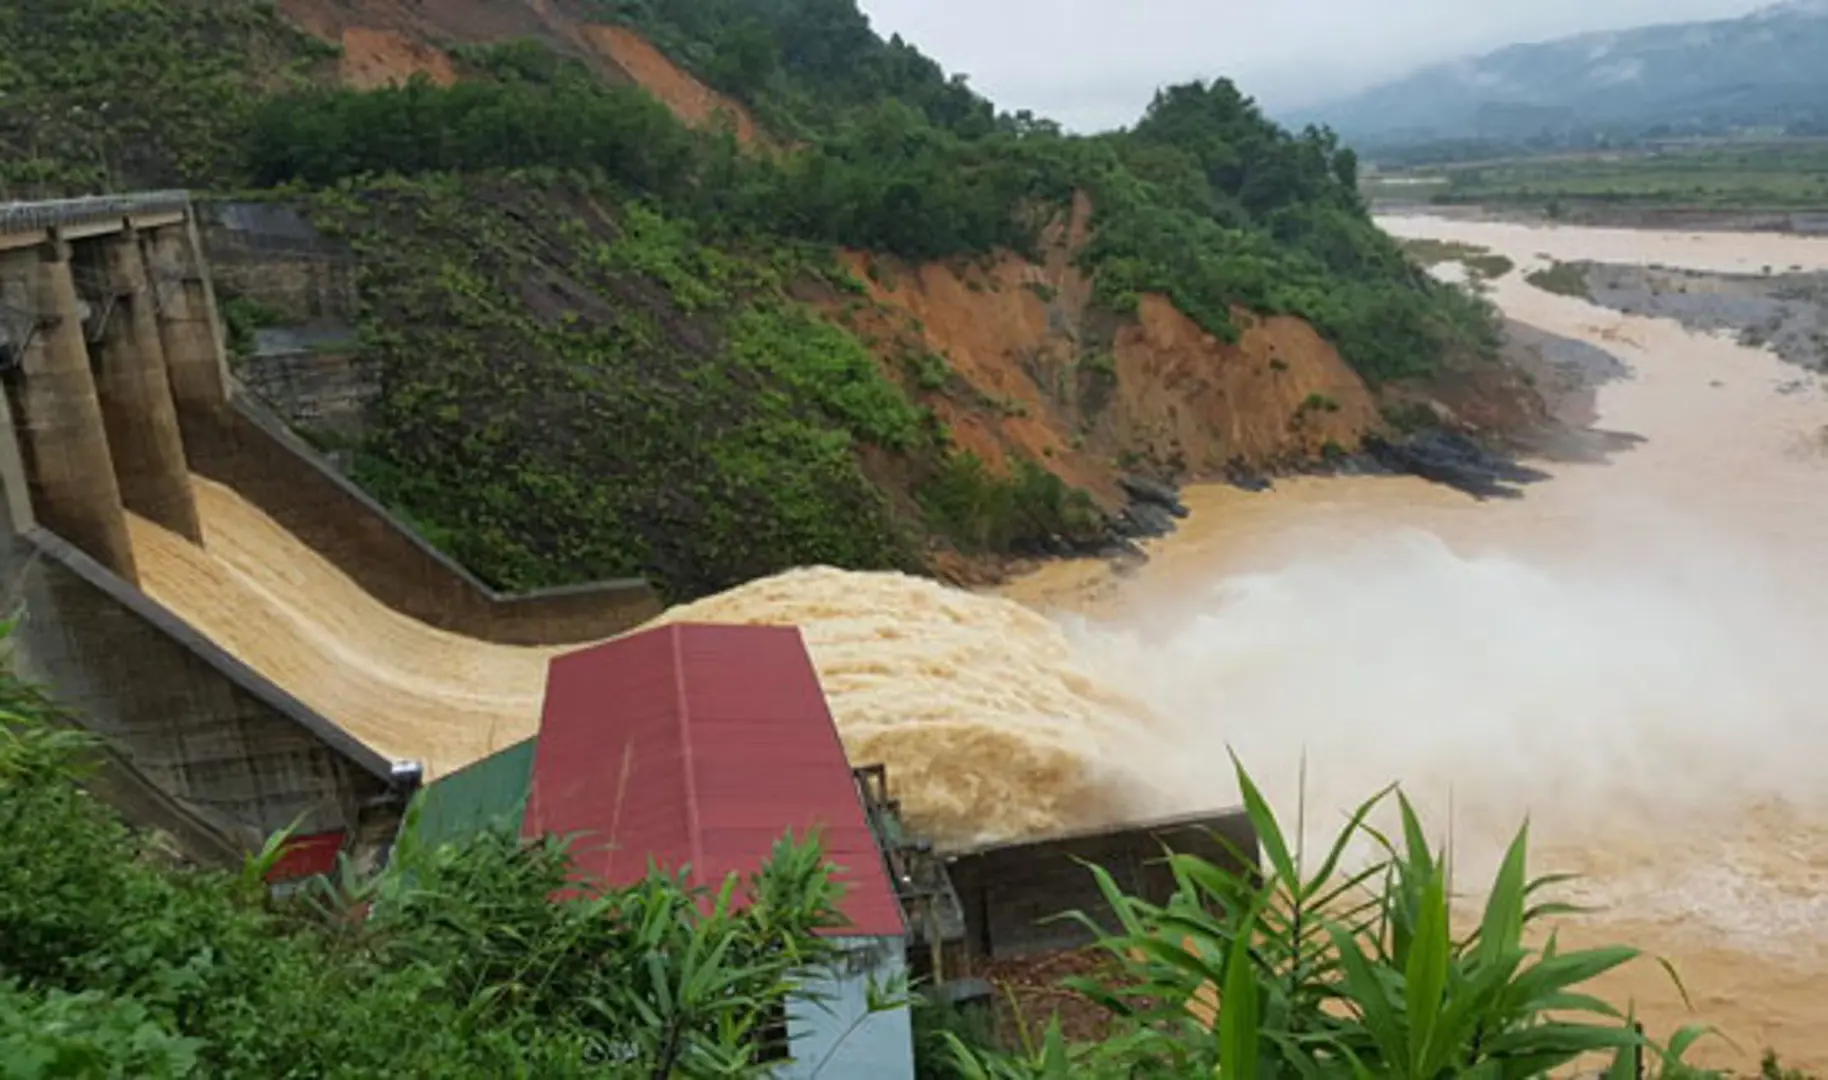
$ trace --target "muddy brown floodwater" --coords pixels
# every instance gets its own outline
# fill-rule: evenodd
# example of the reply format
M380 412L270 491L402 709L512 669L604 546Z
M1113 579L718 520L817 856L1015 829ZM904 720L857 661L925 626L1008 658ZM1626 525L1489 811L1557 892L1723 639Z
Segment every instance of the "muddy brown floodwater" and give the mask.
M1224 791L1223 746L1233 747L1282 809L1292 812L1304 756L1311 818L1399 780L1453 837L1464 886L1489 874L1508 834L1530 817L1535 869L1581 873L1572 898L1602 909L1561 926L1565 943L1631 942L1672 961L1693 995L1693 1013L1655 963L1636 963L1602 985L1663 1035L1693 1020L1718 1025L1739 1047L1713 1041L1698 1060L1745 1068L1769 1045L1796 1067L1828 1070L1828 703L1823 694L1828 605L1821 553L1828 544L1828 395L1818 377L1724 336L1696 335L1669 321L1623 315L1530 287L1523 277L1551 257L1756 273L1763 267L1828 267L1828 241L1771 235L1542 228L1417 217L1384 220L1390 232L1476 243L1512 257L1519 269L1494 283L1493 298L1514 320L1607 349L1633 372L1599 390L1599 426L1647 438L1605 464L1547 466L1555 476L1518 499L1482 503L1412 478L1294 478L1261 495L1218 486L1187 492L1191 520L1151 548L1152 562L1122 580L1097 564L1056 564L1005 587L1004 595L1061 616L1093 672L1145 702L1180 753L1156 772L1164 792L1192 801L1202 783Z

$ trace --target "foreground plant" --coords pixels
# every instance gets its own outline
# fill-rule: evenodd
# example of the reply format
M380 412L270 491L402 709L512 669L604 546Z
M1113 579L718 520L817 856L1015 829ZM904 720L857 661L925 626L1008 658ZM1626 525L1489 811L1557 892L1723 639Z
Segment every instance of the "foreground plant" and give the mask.
M1536 1077L1594 1054L1611 1055L1615 1076L1636 1076L1644 1060L1674 1066L1704 1030L1684 1027L1664 1046L1647 1039L1629 1017L1581 987L1641 955L1626 946L1562 952L1552 935L1540 950L1525 943L1538 923L1575 911L1540 895L1566 878L1527 876L1527 826L1518 831L1494 880L1478 927L1462 937L1453 932L1449 859L1431 847L1414 807L1392 786L1358 806L1312 872L1243 767L1234 763L1246 808L1259 836L1265 865L1257 875L1237 875L1195 856L1169 854L1178 888L1164 906L1126 895L1101 867L1090 868L1119 924L1109 931L1081 912L1072 915L1092 928L1111 963L1106 975L1072 980L1073 988L1104 1007L1116 1022L1113 1037L1093 1045L1069 1045L1056 1026L1023 1054L996 1054L949 1043L962 1074L976 1078L1057 1076L1266 1078L1337 1076L1418 1079ZM1394 793L1400 809L1401 844L1371 826L1371 814ZM1377 855L1364 867L1346 872L1345 858L1359 840L1370 840Z

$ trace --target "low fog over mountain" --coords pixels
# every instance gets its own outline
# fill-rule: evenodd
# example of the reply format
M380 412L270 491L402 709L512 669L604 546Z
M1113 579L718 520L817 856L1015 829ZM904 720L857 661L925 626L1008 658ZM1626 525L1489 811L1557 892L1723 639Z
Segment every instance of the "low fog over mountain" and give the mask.
M1377 143L1468 137L1512 138L1582 130L1689 132L1758 125L1817 132L1828 115L1828 0L1793 0L1732 19L1650 26L1617 32L1583 34L1541 43L1513 45L1478 57L1432 65L1334 103L1285 115L1289 123L1328 123L1348 139Z

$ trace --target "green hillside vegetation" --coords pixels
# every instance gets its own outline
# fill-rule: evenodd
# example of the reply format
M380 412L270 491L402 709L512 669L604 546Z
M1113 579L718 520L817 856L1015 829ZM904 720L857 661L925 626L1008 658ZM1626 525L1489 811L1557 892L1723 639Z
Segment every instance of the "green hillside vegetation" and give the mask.
M0 198L36 198L138 187L211 186L234 180L253 112L266 95L301 87L323 72L339 51L280 21L269 3L223 2L192 3L131 0L25 0L0 7Z
M834 245L921 260L1026 250L1079 190L1094 200L1096 239L1083 254L1102 304L1121 316L1159 290L1215 335L1234 336L1232 305L1308 318L1372 382L1426 376L1449 354L1493 351L1496 321L1482 302L1430 281L1370 222L1356 190L1356 159L1326 132L1277 129L1228 81L1170 87L1129 133L1077 139L1030 115L1004 116L909 45L876 37L850 0L603 4L604 17L632 22L713 84L736 94L796 150L745 154L729 134L690 131L642 90L602 86L580 65L527 41L458 50L460 85L349 92L329 83L324 48L287 29L266 6L216 0L75 0L13 7L0 16L0 84L12 117L53 118L41 123L0 120L0 185L14 195L167 184L296 200L359 253L365 339L382 362L382 392L355 470L379 495L491 582L512 588L644 572L681 599L796 563L919 567L933 541L1000 552L1095 540L1102 526L1089 501L1031 462L1000 479L955 452L924 404L946 390L904 377L914 364L874 363L866 343L811 314L805 302L860 289L829 258ZM155 111L180 120L158 138L142 138Z

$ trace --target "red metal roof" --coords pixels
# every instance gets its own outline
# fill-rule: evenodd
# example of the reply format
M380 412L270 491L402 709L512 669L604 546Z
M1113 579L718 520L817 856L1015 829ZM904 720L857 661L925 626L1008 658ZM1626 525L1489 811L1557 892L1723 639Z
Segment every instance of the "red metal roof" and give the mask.
M578 868L617 886L643 878L651 861L674 872L689 866L693 882L716 887L732 872L747 874L760 868L786 830L821 832L825 854L849 889L840 907L851 923L845 932L865 936L902 935L904 923L817 676L797 628L676 623L555 658L550 666L524 831L574 836Z
M313 876L330 874L337 869L337 858L346 841L346 831L337 831L289 838L282 846L279 857L265 875L266 883L277 884Z

